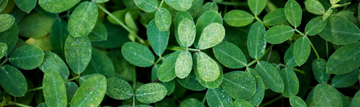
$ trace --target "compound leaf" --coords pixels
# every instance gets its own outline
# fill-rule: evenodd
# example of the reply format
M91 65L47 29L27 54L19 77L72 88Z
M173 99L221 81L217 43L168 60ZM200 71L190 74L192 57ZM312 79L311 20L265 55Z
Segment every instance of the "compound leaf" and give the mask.
M229 42L224 41L214 47L213 46L213 51L216 58L220 63L229 68L242 68L246 66L247 64L247 60L243 52L235 45Z
M155 57L150 50L146 47L138 43L134 42L129 42L124 44L121 50L121 52L125 59L130 62L130 63L140 67L149 67L154 63Z
M139 87L136 91L136 99L141 102L146 103L153 103L157 102L161 100L166 96L167 90L164 86L158 83L150 83L143 85Z
M301 24L302 16L302 9L300 5L294 0L290 0L286 2L284 9L285 14L286 18L290 24L296 28L297 27Z
M320 83L327 83L328 79L329 81L330 75L330 74L326 72L326 61L323 59L316 59L312 62L312 66L313 74L316 80Z
M27 90L28 86L26 80L26 79L22 73L16 68L10 65L5 65L1 68L0 69L0 82L1 86L5 89L6 92L15 97L20 97L24 96Z
M90 41L94 42L92 41L106 41L107 39L107 30L103 23L98 20L95 25L94 27L88 36L90 40Z
M206 89L206 87L205 87L199 83L199 82L196 78L195 74L192 72L187 76L187 77L183 79L177 78L178 83L182 86L188 89L196 91L201 91Z
M76 5L76 4L81 1L79 0L39 0L39 4L41 8L42 7L45 11L52 13L60 13L65 11Z
M165 0L166 3L171 7L179 11L185 11L189 9L190 9L190 8L192 5L192 0Z
M307 60L310 55L311 49L310 44L310 40L306 37L301 37L297 39L294 44L294 48L293 52L294 56L294 59L297 65L300 66L304 64Z
M180 107L206 107L202 102L195 98L189 98L185 100L180 103Z
M115 72L113 63L109 57L105 54L99 50L95 48L92 48L92 52L91 59L88 66L87 66L85 70L82 74L83 75L94 74L98 73L103 74L106 78L110 78L115 76Z
M14 51L11 55L9 59L10 63L16 67L18 67L22 69L29 70L34 69L40 66L44 59L44 53L41 49L41 48L35 45L26 45L21 47L20 47Z
M157 0L134 0L135 5L141 9L142 10L146 12L152 12L156 10L158 6L158 4Z
M19 25L19 35L24 37L31 38L38 38L42 37L46 35L50 32L51 27L54 22L55 19L50 17L45 16L38 13L33 13L23 19Z
M108 78L107 81L106 95L114 99L121 100L125 100L131 98L133 94L133 90L129 83L121 79L115 78Z
M224 78L222 83L221 84L222 88L233 98L239 100L244 100L249 98L255 94L256 88L256 83L255 79L249 72L233 71L225 74L224 73Z
M274 25L282 23L286 21L287 20L284 12L284 8L279 8L275 10L270 12L265 15L263 21L265 25L274 26Z
M325 29L327 22L328 21L324 21L321 16L317 16L319 17L316 17L310 20L305 27L305 33L310 36L313 36L319 33Z
M203 50L206 49L210 48L222 42L225 36L225 29L222 24L216 23L212 23L205 27L202 33L198 42L197 48L199 48Z
M294 107L306 107L307 106L303 99L302 98L297 96L292 96L294 97L290 97L289 101L291 106Z
M156 55L161 56L166 49L166 47L167 47L170 36L170 31L169 29L165 31L161 31L157 28L154 20L153 20L148 24L147 31L147 36L149 40L151 46L153 50L156 54Z
M223 20L228 24L231 26L238 27L246 26L247 25L253 22L254 18L254 16L247 12L242 10L232 10L225 14L225 15ZM253 1L255 0L251 0Z
M268 0L249 0L248 3L249 7L251 11L254 15L258 15L262 12L266 5L267 1Z
M11 27L7 30L3 32L0 32L0 42L6 43L7 45L7 50L6 54L9 55L10 55L10 54L13 50L18 40L18 27L16 23L13 23Z
M265 95L265 86L263 80L260 76L254 69L250 68L246 69L246 72L252 73L250 74L255 78L256 84L255 94L246 100L255 106L259 106L263 100Z
M62 77L63 81L67 80L70 73L69 69L64 61L56 54L52 52L48 51L44 51L45 54L44 59L42 63L39 67L39 69L45 73L47 72L54 71L55 71Z
M231 107L233 105L233 101L231 97L220 87L216 88L208 89L206 92L206 99L209 106L210 107L220 107L218 106L225 107Z
M359 47L360 49L360 43L357 42L352 44L346 45L338 49L331 55L326 64L326 70L328 73L335 74L346 74L354 70L360 66L360 52Z
M264 40L269 43L274 44L279 44L284 42L293 36L294 34L295 33L293 28L289 26L283 25L279 25L272 27L265 33Z
M280 75L272 65L264 61L259 61L255 68L256 71L264 81L264 84L272 90L272 91L282 93L284 90L284 82L281 77Z
M182 51L178 56L175 63L175 73L178 78L183 79L187 77L190 73L192 69L193 64L193 60L190 52L186 51Z
M333 87L342 88L351 86L355 84L358 80L358 76L360 72L359 69L357 69L347 74L336 74L333 79L332 78L331 84Z
M176 61L178 57L181 52L182 51L177 51L173 53L168 57L166 59L160 66L157 72L157 77L158 77L160 81L167 82L173 80L176 76L175 71Z
M281 94L285 97L291 98L292 97L298 94L299 90L299 81L296 74L291 68L287 67L283 69L282 69L280 73L280 75L284 82L284 92Z
M264 35L266 31L265 27L264 26L261 22L255 22L251 27L248 35L247 44L248 50L251 57L256 59L260 58L264 55L266 47L266 41L264 39ZM245 60L246 62L246 59Z
M314 89L313 100L314 98L314 105L324 107L342 107L342 101L341 96L338 90L336 90L333 86L326 84L318 84Z
M198 73L200 78L197 78L208 82L212 81L215 81L220 75L220 69L216 62L210 57L205 53L201 52L197 53L195 53L194 60L196 60L197 72Z
M67 37L69 34L67 30L67 22L61 19L56 19L58 20L55 20L50 30L49 34L49 38L51 46L53 51L62 58L64 59L65 58L64 51L65 41Z
M0 20L2 20L0 23L0 32L3 32L7 30L14 24L15 20L15 19L12 15L8 14L0 14Z
M162 8L162 7L157 11L156 11L154 20L155 20L156 27L161 31L169 31L170 26L171 24L172 18L170 13L166 8Z
M42 83L44 99L46 103L47 106L52 107L66 107L67 105L67 99L65 86L64 81L60 75L57 70L53 69L49 69L48 71L44 73L44 78Z
M98 15L98 10L95 3L92 3L88 1L84 1L86 2L83 2L77 6L70 16L68 23L68 30L71 36L72 36L75 38L80 37L88 36L93 29L97 21Z
M65 58L67 63L70 68L74 73L79 74L83 72L89 63L91 59L92 50L91 43L88 37L86 37L88 36L75 38L71 36L68 36L65 42Z

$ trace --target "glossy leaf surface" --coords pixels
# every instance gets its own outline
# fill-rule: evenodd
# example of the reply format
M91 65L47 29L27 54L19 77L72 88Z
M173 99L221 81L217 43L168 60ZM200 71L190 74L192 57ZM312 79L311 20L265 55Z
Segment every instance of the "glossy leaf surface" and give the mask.
M220 107L218 106L227 107L231 107L233 103L233 101L231 97L220 87L217 88L209 89L206 91L206 98L207 102L210 107Z
M21 68L22 69L29 70L34 69L40 66L44 59L44 53L41 49L41 48L35 45L26 45L17 49L13 52L9 58L10 63L17 67Z
M6 43L8 48L6 54L9 55L10 55L10 54L13 50L18 40L18 27L16 23L13 23L11 27L7 30L3 32L0 32L0 42Z
M107 82L105 76L99 75L97 75L86 80L79 88L76 92L71 101L70 106L71 107L76 107L85 106L89 107L94 106L94 107L99 106L103 99L104 98L107 86Z
M184 87L191 90L197 91L201 91L206 89L206 87L202 86L197 79L194 73L192 71L187 77L183 79L177 78L176 78L179 84Z
M257 59L263 56L265 52L266 46L266 40L265 42L264 37L266 30L264 26L261 22L255 22L251 27L248 35L247 44L248 49L249 53L249 54L252 58L256 58Z
M146 12L152 12L156 10L158 6L158 4L157 0L134 0L134 2L136 5L138 7L142 10Z
M321 15L325 13L325 10L322 4L317 0L307 0L304 2L306 10L311 13L318 15Z
M112 98L119 100L125 100L130 98L131 96L132 98L133 90L129 83L123 80L116 78L108 78L107 81L106 95Z
M83 72L89 63L91 59L92 49L90 41L88 37L86 35L85 37L73 38L72 36L68 36L65 42L65 58L67 63L70 68L74 73L79 74Z
M254 15L258 15L262 12L266 5L267 1L268 0L249 0L248 3L249 7L251 11Z
M317 16L319 17L316 17L310 20L305 27L305 33L308 35L313 36L319 33L324 30L325 26L326 28L327 21L325 21L321 18L323 17Z
M279 8L275 10L270 12L264 16L264 17L263 21L265 25L274 26L274 25L282 23L286 21L287 20L284 12L284 8Z
M273 27L272 27L265 33L264 40L269 43L274 44L279 44L284 42L290 38L294 35L294 29L289 26L283 25L278 25Z
M89 35L92 30L96 24L98 15L98 10L95 3L91 3L91 2L86 1L84 2L83 2L77 6L70 16L68 23L68 30L71 36L75 37L75 38L79 37L83 37Z
M257 72L253 69L250 68L245 71L251 73L251 75L255 78L256 84L255 94L249 98L248 97L247 101L256 106L259 106L263 100L265 95L265 86L263 80Z
M357 69L347 74L339 74L335 75L331 82L331 85L338 88L342 88L351 86L355 84L358 80L358 76L360 73L359 69Z
M304 64L307 60L310 55L311 49L310 44L310 40L306 37L301 37L297 39L294 44L294 48L293 52L294 56L294 59L297 65L300 66Z
M286 50L284 58L284 62L285 62L287 66L292 67L296 67L297 65L294 59L294 53L293 55L294 50L293 52L294 48L294 45L296 44L291 44L289 48Z
M290 105L293 107L307 107L306 104L302 98L297 96L292 96L294 97L290 97L289 101L290 99Z
M7 30L14 24L15 20L15 19L12 15L8 14L0 14L0 20L2 20L0 23L0 32L3 32Z
M233 71L225 74L224 73L224 78L222 83L221 85L224 90L233 98L239 100L244 100L249 98L255 94L256 88L256 83L255 79L249 72Z
M131 63L137 66L143 67L147 67L151 66L154 62L155 58L151 51L146 47L138 43L133 42L129 42L125 44L124 44L121 50L121 52L125 59Z
M115 76L115 72L113 63L109 57L105 54L99 50L95 48L92 48L92 52L91 59L88 65L85 70L82 74L83 75L94 74L98 73L103 74L106 78L110 78Z
M228 24L231 26L238 27L246 26L247 25L253 22L254 18L254 16L247 12L242 10L232 10L230 11L226 14L225 15L223 20Z
M246 58L243 52L235 45L229 42L224 41L214 47L213 46L213 51L216 58L220 63L229 68L241 68L246 66L247 62Z
M7 44L3 43L0 42L0 59L6 55L7 49L8 49Z
M233 107L252 107L254 106L250 103L244 100L235 100L233 104Z
M27 13L30 13L31 10L34 9L37 3L37 0L14 0L16 4L19 8Z
M67 30L67 22L61 19L56 19L58 20L55 20L50 30L49 34L49 38L51 46L53 51L62 58L64 59L65 58L64 51L65 41L67 37L69 34Z

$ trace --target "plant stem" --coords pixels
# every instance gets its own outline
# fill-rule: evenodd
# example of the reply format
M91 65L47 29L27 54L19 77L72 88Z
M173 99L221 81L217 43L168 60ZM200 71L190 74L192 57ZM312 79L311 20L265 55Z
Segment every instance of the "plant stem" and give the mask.
M133 76L134 74L133 81L133 107L135 107L135 100L136 94L135 96L136 84L136 71L134 67L134 69Z
M38 91L36 90L40 90L44 87L36 87L38 88L29 89L27 92Z
M218 4L225 5L238 6L248 6L248 3L246 2L239 3L237 2L226 2L222 1L224 2L215 2Z
M22 107L32 107L30 106L18 103L15 103L15 105Z
M0 65L0 67L1 67L10 59L6 58L5 59Z
M258 21L262 23L266 28L271 28L269 26L265 25L263 21L259 18L258 17L257 15L254 15L254 18Z
M113 15L107 10L105 8L98 4L95 4L108 15L112 18L126 30L133 36L142 44L145 44L145 41L141 38L133 31L122 22L117 18Z
M199 49L188 48L176 46L169 46L165 49L170 50L176 51L179 50L187 50L193 52L198 52L201 50Z
M75 80L80 78L80 75L77 76L67 80L67 82Z
M158 8L158 11L160 9L162 5L165 0L162 0Z
M326 53L328 59L329 57L329 52L328 45L328 41L324 41L326 42Z
M308 38L310 42L310 44L318 59L320 59L319 55L318 55L317 51L308 37L304 34L295 28L294 30L298 33L302 35L304 37Z
M264 55L257 59L256 59L251 62L247 64L247 67L251 66L253 64L259 60L264 56L265 56L265 54L269 52L270 50L274 45L273 43L271 46L270 44L270 46L264 53Z
M306 75L306 72L305 71L292 67L288 67L290 68L297 72L301 73L302 74ZM280 63L279 65L283 67L286 67L286 65Z
M206 94L205 94L203 99L202 102L204 104L205 104L206 98Z
M268 102L262 104L258 107L264 107L270 104L271 104L276 101L284 97L281 95Z

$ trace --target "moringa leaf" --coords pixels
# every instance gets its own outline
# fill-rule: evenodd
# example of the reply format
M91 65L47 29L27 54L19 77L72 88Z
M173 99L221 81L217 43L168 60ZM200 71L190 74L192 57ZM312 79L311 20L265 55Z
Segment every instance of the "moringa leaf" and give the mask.
M53 69L49 69L48 71L44 73L44 78L42 83L44 99L47 106L52 107L66 107L67 105L67 99L65 86L64 81L60 75L57 70Z
M349 73L354 70L358 68L360 65L359 60L360 62L360 52L359 47L360 49L360 43L357 42L352 44L346 45L338 49L331 55L326 64L326 69L327 73L334 74L345 74Z
M264 37L266 30L264 26L261 22L255 22L251 27L248 35L247 44L248 49L249 53L249 55L253 58L258 59L262 57L264 55L266 47L266 40L265 42Z
M106 41L107 39L108 33L107 35L107 30L103 23L98 20L95 25L93 29L88 36L90 40L90 41L94 42L92 41Z
M249 0L248 3L249 7L251 11L254 15L258 15L262 12L266 5L267 4L267 0Z
M220 107L218 106L225 107L231 107L233 105L233 101L231 97L220 87L216 88L208 89L206 92L206 96L205 94L207 102L207 103L209 106L210 107Z
M15 20L14 16L13 16L9 14L0 14L0 20L2 20L0 23L0 32L3 32L7 30L14 24Z
M0 83L3 89L5 89L6 92L15 97L20 97L24 96L28 88L28 86L26 80L26 79L22 73L16 68L10 65L4 65L4 66L0 68Z
M39 0L39 2L38 2L41 8L42 8L46 11L52 13L60 13L65 11L71 8L77 4L77 3L81 1L79 0Z
M50 17L45 16L38 13L33 13L23 19L19 25L19 35L27 38L31 38L31 37L35 38L39 38L47 35L50 31L51 27L54 22L55 19Z
M65 58L67 63L70 68L74 73L79 74L83 72L88 65L91 59L92 50L91 43L88 37L86 37L88 36L75 38L71 36L68 36L65 42Z
M289 26L283 25L279 25L272 27L270 29L269 28L265 34L264 39L267 42L273 44L280 44L284 42L293 36L295 32L294 29Z
M295 72L291 68L287 67L285 68L280 71L280 75L284 82L284 92L282 92L282 95L285 97L289 98L293 97L298 94L300 85L299 86L299 81Z
M146 47L138 43L134 42L129 42L124 44L121 50L121 52L125 59L130 62L130 63L140 67L151 67L149 66L153 65L155 58L151 51Z
M135 5L141 9L142 10L146 12L153 12L158 8L158 4L157 0L134 0Z
M294 107L307 107L306 104L302 98L297 96L292 96L294 97L290 97L289 101L291 106Z
M256 88L256 82L254 77L248 72L237 71L234 71L224 74L224 78L222 83L221 84L222 87L225 91L227 93L233 98L237 100L245 100L249 98L255 94Z
M284 12L284 8L279 8L275 10L268 13L264 16L263 21L265 25L272 26L285 22L287 20Z
M106 95L114 99L120 100L124 100L128 99L133 96L133 90L129 83L121 79L115 78L108 78L107 81Z
M316 80L320 83L327 83L328 79L329 81L330 75L330 74L326 72L326 61L323 59L315 59L314 61L313 59L312 66L313 74Z
M37 0L14 0L16 4L19 8L27 13L30 13L31 10L34 9L37 3Z
M294 0L290 0L286 2L284 9L285 14L286 18L290 24L296 28L297 27L301 24L302 16L302 9L300 5Z
M158 83L149 83L144 85L143 85L138 88L135 93L136 93L136 99L141 102L146 103L153 103L157 102L161 100L166 96L167 90L164 86Z
M247 25L253 22L254 18L254 16L247 12L242 10L232 10L225 14L225 15L223 20L228 24L231 26L238 27L246 26ZM253 1L255 0L251 0Z
M173 80L176 76L175 71L176 61L178 57L181 52L182 51L177 51L173 53L170 56L165 59L165 60L160 66L157 72L157 77L158 77L160 81L167 82Z
M50 30L49 34L49 38L51 46L53 51L63 59L65 59L64 51L65 41L67 37L69 34L67 30L67 22L61 19L56 19L53 24Z
M259 61L255 68L256 71L264 81L264 84L272 90L272 91L281 93L284 92L284 82L280 75L273 66L268 63L264 61Z
M44 59L44 53L41 49L41 48L35 45L27 45L20 47L15 50L11 55L9 58L10 63L16 67L18 67L25 70L29 70L34 69L40 66L42 63Z
M342 88L351 86L355 84L358 80L358 76L360 73L359 69L357 69L347 74L336 74L333 79L332 78L331 84L333 87Z
M192 0L165 0L165 1L168 5L176 10L181 11L185 11L189 9L190 9L190 8L192 5Z
M198 44L196 47L202 49L202 50L207 49L213 47L222 42L225 37L225 29L222 24L216 23L212 23L205 27L199 39Z
M175 73L178 78L183 79L187 77L190 73L192 69L193 63L193 61L191 53L187 51L182 51L178 56L175 63Z
M156 27L161 31L169 31L170 26L172 21L172 18L170 13L166 8L162 8L162 7L157 11L156 11L154 20L155 20Z
M325 26L326 28L327 21L324 21L321 16L317 16L319 17L316 17L310 20L305 27L305 33L308 35L313 36L319 33L324 30Z
M72 36L75 38L79 37L83 37L89 35L95 26L97 21L98 14L98 10L95 3L89 2L90 1L85 1L78 5L72 13L69 18L68 25L68 30L71 36Z
M68 67L64 61L56 54L52 52L48 51L44 51L45 54L44 59L42 63L39 67L39 69L45 73L47 72L54 71L55 71L62 77L63 81L66 81L68 79L70 72Z
M167 47L170 36L170 30L165 31L161 31L156 27L155 20L152 20L148 25L146 33L147 33L147 36L149 40L151 46L154 52L159 56L161 56L166 49L166 47Z
M98 73L102 74L107 78L115 77L115 72L113 63L109 57L105 54L99 50L95 48L92 48L92 52L91 59L88 65L84 71L81 75L95 74Z
M214 47L213 46L213 50L215 57L220 63L229 68L233 68L234 69L238 68L242 68L246 66L247 64L247 60L243 52L235 45L229 42L224 41Z
M294 59L297 65L300 66L304 64L306 62L310 55L311 49L310 44L310 40L306 37L301 37L297 39L294 44L294 48L293 52L294 56Z

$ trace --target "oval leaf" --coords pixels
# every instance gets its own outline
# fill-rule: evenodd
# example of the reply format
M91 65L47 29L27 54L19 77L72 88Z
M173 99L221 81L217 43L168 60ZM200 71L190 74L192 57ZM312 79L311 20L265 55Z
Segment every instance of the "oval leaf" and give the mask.
M6 31L7 30L14 24L15 20L15 19L12 15L8 14L0 14L0 20L2 20L2 22L0 22L0 32Z
M263 21L265 25L274 26L274 25L282 23L286 21L287 20L284 12L284 8L279 8L275 10L270 12L264 16L264 17Z
M318 15L321 15L325 13L325 11L323 5L317 0L307 0L304 2L306 10L311 13Z
M166 95L170 95L174 92L175 88L175 82L176 81L172 80L168 82L160 82L160 84L162 84L167 90L167 91Z
M254 106L250 103L244 100L235 100L233 104L234 106L232 107L252 107Z
M150 83L143 85L139 87L136 91L136 99L141 102L146 103L153 103L157 102L161 100L166 96L167 90L164 86L158 83Z
M326 70L328 73L335 74L346 74L354 70L360 66L360 52L359 47L360 49L360 43L354 43L352 44L346 45L338 49L331 55L326 64Z
M116 78L108 78L107 81L106 95L114 99L121 100L125 100L131 98L133 94L133 90L129 83L123 80Z
M148 24L147 31L147 36L149 40L151 46L153 50L156 54L156 55L161 56L166 49L166 47L167 47L170 35L170 30L162 31L161 31L157 28L154 20L153 20Z
M266 41L264 41L264 35L266 31L266 30L262 23L260 22L255 22L251 27L248 35L247 44L248 50L251 57L256 59L261 58L264 54L266 47ZM246 62L246 59L245 60Z
M295 96L291 97L290 97L289 101L292 107L307 107L306 103L304 101L301 97Z
M185 47L190 47L193 43L195 41L196 31L196 27L194 23L191 19L186 18L182 20L179 24L177 28L178 32L178 39L180 46Z
M222 25L223 21L222 17L221 16L218 12L214 11L207 11L204 13L197 19L196 24L196 38L194 44L195 47L198 47L198 43L201 36L204 30L204 28L213 23L218 23Z
M107 39L107 30L103 23L98 20L95 25L94 27L88 36L89 38L92 42L95 41L106 41Z
M66 82L65 85L66 91L67 101L70 102L71 102L72 99L74 95L79 87L77 84L78 83L72 82Z
M37 0L14 0L16 4L19 8L27 13L30 13L31 10L34 9L37 3Z
M267 0L249 0L248 3L249 7L251 11L254 15L259 15L265 7L267 2Z
M282 69L280 73L280 75L284 82L284 92L281 94L285 97L289 98L294 96L298 94L299 90L299 81L296 74L291 68L287 67L283 69Z
M161 31L168 31L170 27L172 19L170 12L165 8L162 8L162 7L157 11L156 11L154 20L155 20L156 27Z
M50 17L48 17L38 13L33 13L23 19L19 25L19 35L24 37L29 38L33 37L34 38L38 38L42 37L46 35L50 32L51 27L54 22L55 19Z
M246 66L247 64L247 60L243 52L235 45L229 42L223 41L225 42L221 42L218 46L217 44L213 49L214 54L216 58L220 63L229 68L233 68L234 69L238 68L242 68Z
M202 50L210 48L220 43L221 43L225 36L225 29L222 24L217 23L213 23L211 24L204 28L204 29L200 37L197 47L198 48L202 49Z
M272 91L282 93L284 90L284 82L281 77L280 75L272 65L264 61L259 61L255 68L256 71L264 81L265 85L271 89Z
M256 87L255 94L246 100L256 106L259 106L263 100L265 95L265 86L263 80L258 73L255 73L257 72L253 69L249 68L245 71L251 73L251 75L255 78L256 82Z
M196 91L201 91L206 89L206 87L204 87L204 86L200 84L195 75L192 71L187 77L183 79L177 78L178 83L182 86L188 89Z
M284 62L285 62L287 66L292 67L296 67L297 65L294 59L294 53L293 55L294 50L293 52L294 48L294 45L296 44L291 44L289 48L286 50L284 58Z
M349 107L357 107L360 103L360 91L356 92L356 93L352 99Z
M314 101L314 105L322 107L342 107L342 101L341 96L338 90L337 90L333 87L331 85L325 84L318 84L315 88L314 93L314 97L313 95Z
M94 27L97 21L98 15L98 10L95 3L91 3L91 2L86 1L84 2L83 2L77 6L70 16L68 23L68 30L71 36L75 37L83 37L89 35L92 30Z
M231 107L233 105L233 101L231 97L220 87L218 88L208 89L206 92L206 97L207 103L209 106L210 107Z
M308 35L313 36L319 33L324 30L325 26L326 28L327 21L324 21L321 16L317 16L319 17L316 17L310 20L305 27L305 33Z
M289 23L296 28L297 27L301 24L302 16L302 9L300 5L294 0L290 0L286 2L284 9L285 15Z
M165 0L166 3L171 7L179 11L185 11L189 9L190 9L190 8L192 5L192 0Z
M200 53L195 53L195 55L196 59L195 59L197 63L196 62L197 67L196 67L200 78L198 78L208 82L213 81L215 81L220 75L220 71L219 67L215 61L210 57L206 54L202 52L198 52Z
M56 71L61 76L63 80L64 81L68 79L70 73L68 68L65 62L56 54L49 51L44 51L45 55L44 57L44 61L42 63L39 67L39 69L45 73L48 72L52 71Z
M64 51L64 47L65 41L67 37L69 34L67 30L67 22L61 19L56 19L58 20L55 20L50 30L49 34L49 38L51 46L53 51L62 58L65 59Z
M4 56L6 55L7 49L8 49L7 44L3 43L0 42L0 59Z
M189 98L185 100L180 103L180 107L206 107L202 102L195 98Z
M134 2L136 5L138 7L142 10L146 12L152 12L156 10L158 6L158 4L157 0L134 0Z
M294 29L289 26L283 25L279 25L272 27L265 33L264 40L269 43L274 44L280 44L284 42L293 36L295 32L294 33Z
M193 60L190 52L186 51L182 51L184 52L181 52L176 60L175 67L175 72L176 76L180 78L181 79L183 79L187 77L190 73L192 69L193 64Z
M68 36L65 42L65 58L67 63L70 68L74 73L79 74L83 72L89 63L91 59L92 50L91 45L91 43L88 37L86 35L85 37L73 38L72 36Z
M355 84L358 80L358 76L360 72L359 69L357 69L347 74L339 74L335 75L331 82L331 85L338 88L342 88L351 86Z
M160 81L167 82L173 80L176 76L175 71L176 61L178 57L181 52L182 51L177 51L173 53L168 57L167 57L165 61L162 63L157 72L157 77L158 77Z
M28 87L26 79L22 73L16 68L10 65L5 65L1 68L0 69L0 82L1 86L5 89L6 92L15 97L20 97L24 96L26 92Z
M222 82L223 80L223 72L221 67L220 69L220 65L217 63L216 63L220 70L220 75L213 81L206 81L202 79L200 78L202 78L200 74L199 73L197 66L197 64L196 60L194 60L194 71L196 78L202 86L206 87L207 88L218 88ZM197 59L198 55L194 54L193 59L196 59Z
M65 11L76 5L76 4L81 1L79 0L39 0L39 4L41 8L42 7L45 11L52 13L60 13Z
M294 44L294 48L293 52L294 56L294 59L297 65L300 66L304 64L306 62L310 55L311 49L310 44L310 40L306 37L301 37L297 39Z
M232 10L227 13L226 13L224 17L224 21L231 26L238 27L239 27L245 26L253 22L254 18L254 16L247 12L242 10ZM255 0L251 0L253 1Z
M323 59L316 59L312 62L312 66L313 74L316 80L320 83L327 83L328 79L329 81L330 75L330 74L326 72L326 61Z
M121 52L125 59L130 62L130 63L140 67L149 67L154 63L155 57L150 50L146 47L138 43L134 42L129 42L124 44L121 50Z
M21 68L22 69L29 70L34 69L40 66L44 59L44 53L41 49L41 48L35 45L25 45L15 50L11 55L9 59L10 63L17 67Z
M58 72L60 72L53 69L51 69L44 73L44 78L42 83L44 99L46 103L47 106L52 107L66 107L67 105L67 99L65 86L64 81Z
M82 74L83 75L94 74L98 73L103 74L106 78L110 78L115 76L115 72L113 63L109 57L105 54L99 50L95 48L92 48L92 52L91 59L88 66L87 66L85 70Z
M0 32L0 42L6 43L7 45L7 50L6 54L9 55L10 55L10 54L13 50L18 40L18 27L16 23L13 23L11 27L7 30L3 32Z
M8 0L2 0L4 1L0 2L0 12L4 10L5 8L6 6L7 8Z
M244 100L249 98L255 94L256 87L256 83L255 79L249 72L233 71L225 74L224 73L224 78L222 83L221 85L224 90L233 98L239 100Z

